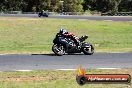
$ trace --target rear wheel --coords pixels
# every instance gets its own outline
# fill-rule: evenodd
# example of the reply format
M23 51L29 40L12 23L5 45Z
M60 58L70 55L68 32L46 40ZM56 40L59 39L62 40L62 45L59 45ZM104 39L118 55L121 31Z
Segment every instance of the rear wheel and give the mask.
M41 17L41 15L38 15L38 17Z
M61 45L54 44L52 47L52 50L56 55L61 56L65 54L65 51L63 46Z
M41 14L39 12L38 17L41 17Z
M92 55L94 53L94 49L93 45L89 45L89 47L84 47L82 50L85 55Z

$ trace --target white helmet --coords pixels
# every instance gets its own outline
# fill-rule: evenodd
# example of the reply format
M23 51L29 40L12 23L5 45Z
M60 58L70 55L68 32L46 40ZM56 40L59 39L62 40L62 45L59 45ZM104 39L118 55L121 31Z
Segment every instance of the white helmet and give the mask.
M65 29L61 28L59 32L59 33L64 34L67 32Z

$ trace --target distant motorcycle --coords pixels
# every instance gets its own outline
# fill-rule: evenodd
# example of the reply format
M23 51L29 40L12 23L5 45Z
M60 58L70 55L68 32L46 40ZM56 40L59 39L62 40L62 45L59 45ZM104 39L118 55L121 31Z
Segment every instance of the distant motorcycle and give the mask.
M39 12L38 15L38 17L48 17L49 16L48 13L44 12L43 14L43 12Z
M68 45L69 43L68 47L67 47L59 41L59 36L61 35L57 34L56 35L56 36L53 41L54 45L53 43L52 50L56 55L61 56L67 53L67 54L80 53L82 52L86 55L92 55L94 52L94 46L92 44L84 42L88 37L89 36L83 36L80 38L79 39L80 43L81 41L80 48L77 48L79 47L75 45L74 41L69 38L65 40L68 42Z

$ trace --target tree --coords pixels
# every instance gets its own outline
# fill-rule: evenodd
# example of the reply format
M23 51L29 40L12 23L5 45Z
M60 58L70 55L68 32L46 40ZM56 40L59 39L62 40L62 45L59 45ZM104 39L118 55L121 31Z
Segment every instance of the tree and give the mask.
M132 11L132 0L122 0L119 6L119 11L122 12L128 12Z
M5 11L5 7L4 3L5 1L4 0L0 0L1 4L0 2L0 11Z
M24 1L22 0L1 0L0 7L0 11L21 11L23 7L24 3Z
M112 12L113 13L118 12L118 7L121 1L122 0L87 0L83 1L85 2L83 5L85 10L87 10L96 11L94 10L101 12Z
M51 0L51 4L49 9L51 10L49 11L58 12L59 12L60 8L60 0Z
M82 6L83 0L64 0L63 4L64 2L64 12L82 12L83 11L83 7Z
M118 12L118 8L121 1L122 0L109 0L109 2L111 6L110 9L111 7L110 11L111 9L111 13L117 13Z
M61 3L60 4L60 0L0 0L0 11L15 11L32 12L38 12L42 10L47 10L51 11L58 12L63 9L64 12L79 12L88 10L93 11L104 12L102 13L106 12L117 13L115 12L121 11L125 12L128 11L128 12L132 11L132 0L61 0L65 2Z

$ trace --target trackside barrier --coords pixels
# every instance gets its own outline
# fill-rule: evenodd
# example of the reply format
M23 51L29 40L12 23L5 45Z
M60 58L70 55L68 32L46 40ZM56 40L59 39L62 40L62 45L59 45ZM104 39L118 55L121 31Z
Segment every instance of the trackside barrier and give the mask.
M64 12L62 13L52 12L44 11L50 15L96 15L100 16L102 14L99 12ZM9 11L5 12L0 12L1 16L3 14L15 14L13 15L17 14L21 15L22 14L26 14L24 15L28 14L26 15L33 14L38 14L40 12L29 12L15 11Z
M132 16L132 12L118 12L116 13L101 13L101 16Z
M94 15L97 16L132 16L132 12L125 12L111 13L110 12L106 13L94 12L64 12L62 13L52 12L44 11L50 15L81 15L94 16ZM16 15L14 14L23 15L30 15L33 14L31 15L35 14L33 15L40 13L38 12L29 12L15 11L9 11L7 12L0 12L0 15L5 14L9 14Z

